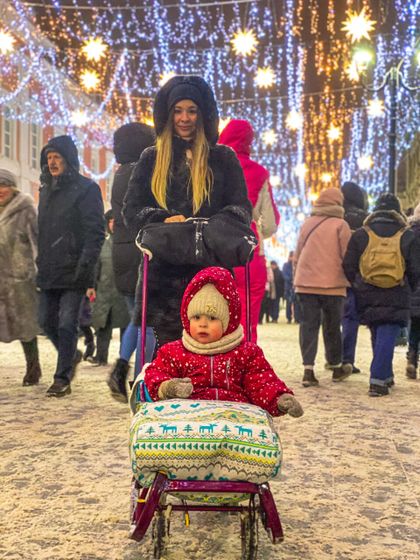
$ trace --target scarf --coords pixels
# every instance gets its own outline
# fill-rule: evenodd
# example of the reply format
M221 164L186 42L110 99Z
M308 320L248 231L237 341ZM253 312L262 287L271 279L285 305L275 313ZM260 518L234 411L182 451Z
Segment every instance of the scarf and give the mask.
M325 206L314 206L311 212L311 216L327 216L331 217L344 218L344 207L337 205L327 205Z
M196 354L205 355L213 355L226 353L240 344L244 337L243 326L241 325L231 333L224 336L217 341L209 343L201 343L192 338L185 329L183 330L182 341L183 344L186 349Z

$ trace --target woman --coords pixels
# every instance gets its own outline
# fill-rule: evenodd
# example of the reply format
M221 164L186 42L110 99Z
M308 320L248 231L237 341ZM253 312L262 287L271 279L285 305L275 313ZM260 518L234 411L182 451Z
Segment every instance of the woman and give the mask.
M145 150L133 171L124 203L123 214L129 227L139 230L147 224L155 222L167 223L182 222L193 216L207 218L220 213L227 221L237 220L249 226L252 208L247 196L247 191L242 169L234 152L225 146L216 145L218 137L218 114L213 92L202 78L195 76L176 76L165 84L157 94L154 107L154 120L157 139L156 145ZM154 328L158 345L180 338L182 331L180 316L180 306L183 292L199 267L188 265L170 265L155 258L150 261L148 293L148 311L147 324ZM141 298L141 279L137 288L135 319L140 322Z
M257 343L257 326L267 278L263 240L270 237L276 232L280 217L274 202L269 181L269 172L259 164L250 158L251 145L254 137L254 131L248 120L234 120L229 122L220 135L219 143L232 147L237 155L245 175L249 198L253 207L253 228L259 239L259 250L255 251L254 256L250 264L251 330L251 341ZM246 329L246 316L245 273L243 268L238 268L234 271L241 302L242 313L241 322Z
M5 169L0 169L0 268L2 272L2 288L0 292L0 341L8 343L14 340L20 340L23 348L26 360L26 373L23 380L23 385L28 386L38 384L41 374L38 354L37 335L39 331L37 320L37 294L35 281L36 275L35 263L37 240L37 218L33 199L28 195L22 193L18 190L16 178L12 173Z

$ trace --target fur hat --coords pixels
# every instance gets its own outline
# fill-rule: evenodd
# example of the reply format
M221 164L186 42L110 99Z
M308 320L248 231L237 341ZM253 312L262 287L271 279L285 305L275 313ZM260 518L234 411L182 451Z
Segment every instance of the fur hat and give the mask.
M190 99L196 103L200 109L205 133L207 140L210 144L216 144L218 137L218 128L219 120L217 107L213 92L210 87L204 79L198 76L175 76L166 82L158 92L155 98L153 113L156 135L161 135L168 121L170 110L176 102L185 99Z
M15 175L13 173L6 169L0 169L0 185L11 187L17 190L17 179Z
M197 314L207 314L216 317L221 320L223 327L224 335L229 334L236 330L240 324L241 308L239 296L232 274L226 269L219 267L209 267L196 274L186 288L183 298L181 308L181 317L184 329L190 334L190 328L189 324L190 318Z
M374 211L395 211L401 214L401 208L400 203L398 199L394 194L390 193L384 193L379 196L375 204Z
M331 187L326 189L321 192L318 198L313 205L314 207L333 206L331 205L338 206L343 206L343 202L344 198L342 193L339 189Z

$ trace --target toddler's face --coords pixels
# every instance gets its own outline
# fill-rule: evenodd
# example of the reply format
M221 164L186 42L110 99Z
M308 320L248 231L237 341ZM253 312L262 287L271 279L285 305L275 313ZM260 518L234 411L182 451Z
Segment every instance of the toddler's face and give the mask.
M190 320L190 331L193 339L201 343L208 343L215 342L222 338L223 334L223 329L222 322L218 319L214 317L202 314L193 316Z

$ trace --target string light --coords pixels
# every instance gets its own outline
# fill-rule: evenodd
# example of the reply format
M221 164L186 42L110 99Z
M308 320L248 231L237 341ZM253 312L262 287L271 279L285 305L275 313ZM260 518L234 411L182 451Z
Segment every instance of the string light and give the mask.
M88 61L92 61L99 62L101 58L103 58L107 49L107 45L104 43L100 37L95 38L91 38L85 42L82 48L82 52L86 57Z
M0 30L0 50L1 54L6 55L12 52L13 52L14 48L15 39L10 33L6 31Z
M245 57L255 52L258 41L254 31L250 29L244 29L236 32L233 36L231 42L233 50L236 55L240 55Z
M365 7L363 7L360 13L350 10L348 10L347 15L347 20L343 23L342 30L346 32L347 36L351 39L352 42L356 42L364 38L368 40L370 39L370 34L375 28L376 21L370 20Z
M269 66L264 68L258 68L255 80L256 85L260 88L269 88L274 84L275 80L275 75L273 70Z

